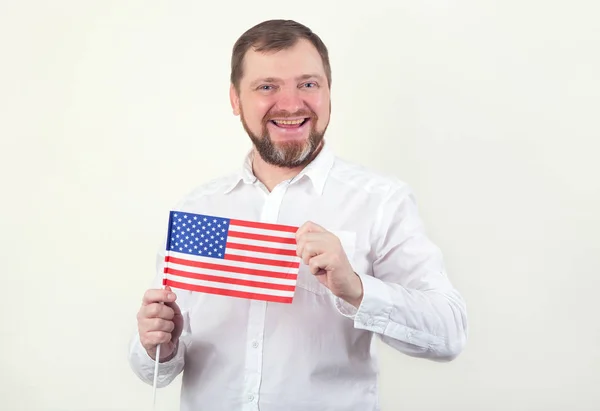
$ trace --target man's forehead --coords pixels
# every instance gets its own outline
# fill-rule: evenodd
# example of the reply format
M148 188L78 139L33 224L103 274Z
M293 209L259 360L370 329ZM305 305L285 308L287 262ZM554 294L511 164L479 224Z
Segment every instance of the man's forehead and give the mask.
M248 50L244 59L244 73L247 81L253 81L255 77L260 77L287 78L294 79L301 76L314 75L324 76L324 69L322 60L320 55L314 46L306 40L300 40L293 46L282 50L272 51L257 51L252 48Z

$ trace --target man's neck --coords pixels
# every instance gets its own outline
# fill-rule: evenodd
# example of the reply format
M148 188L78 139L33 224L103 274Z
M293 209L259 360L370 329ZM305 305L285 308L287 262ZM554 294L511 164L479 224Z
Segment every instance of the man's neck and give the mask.
M256 178L263 183L270 193L278 184L279 184L283 181L290 180L299 174L306 166L301 166L294 168L279 167L265 162L255 149L252 154L252 170ZM322 149L323 145L322 143L318 150L312 155L311 162L315 158Z

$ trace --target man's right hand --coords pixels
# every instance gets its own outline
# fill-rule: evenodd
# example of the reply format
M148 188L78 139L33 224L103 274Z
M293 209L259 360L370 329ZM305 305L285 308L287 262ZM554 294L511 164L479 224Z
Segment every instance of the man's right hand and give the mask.
M155 359L158 344L162 344L160 352L160 362L167 361L173 357L176 352L183 327L183 318L180 309L176 303L176 295L171 290L169 286L164 289L153 289L147 290L143 297L142 305L137 315L138 329L141 343L151 358Z

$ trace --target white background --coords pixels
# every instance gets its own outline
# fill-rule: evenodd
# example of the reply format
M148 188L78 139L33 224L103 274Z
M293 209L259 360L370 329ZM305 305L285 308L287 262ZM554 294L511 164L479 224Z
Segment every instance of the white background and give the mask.
M250 26L268 18L292 18L308 25L320 35L330 49L333 70L332 119L327 138L340 156L397 176L414 187L430 235L443 249L452 281L468 301L469 343L461 356L449 365L408 358L381 346L383 410L600 410L600 240L600 165L600 34L598 1L369 1L364 3L312 1L297 2L105 1L0 1L0 81L1 269L0 408L8 410L151 410L152 388L141 383L128 368L126 356L142 294L154 276L154 263L170 207L196 185L239 167L250 142L228 104L229 53L237 37ZM179 380L159 392L157 410L178 410Z

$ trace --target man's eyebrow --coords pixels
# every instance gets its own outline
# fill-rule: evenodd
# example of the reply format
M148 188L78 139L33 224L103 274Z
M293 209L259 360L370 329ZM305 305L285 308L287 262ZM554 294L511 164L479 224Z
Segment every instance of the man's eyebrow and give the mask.
M305 80L314 78L322 82L323 78L321 75L317 74L305 74L297 78L297 80Z
M252 82L250 85L252 87L258 86L261 83L280 83L281 81L280 79L273 77L267 77L265 78L260 78Z

